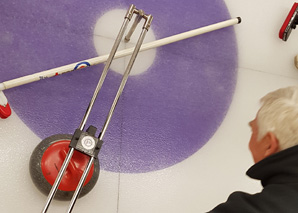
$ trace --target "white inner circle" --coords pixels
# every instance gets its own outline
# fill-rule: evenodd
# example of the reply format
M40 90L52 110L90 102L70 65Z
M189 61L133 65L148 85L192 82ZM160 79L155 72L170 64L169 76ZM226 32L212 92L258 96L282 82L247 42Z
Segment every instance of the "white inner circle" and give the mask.
M93 138L89 136L85 136L82 140L82 141L81 143L84 148L89 150L94 148L95 144L95 140Z
M99 56L109 54L116 38L118 34L124 20L124 17L127 11L120 9L116 9L108 12L99 18L95 26L93 39L96 50ZM156 53L156 49L152 49L139 53L132 69L129 75L136 75L140 74L144 72L153 64ZM119 46L118 51L124 49L134 47L140 35L144 23L142 20L137 27L131 38L129 42L124 42L124 37L123 38ZM128 63L130 59L130 55L122 58L116 59L112 62L110 69L118 73L123 74ZM150 42L156 40L154 33L152 29L150 29L147 34L145 38L143 43ZM128 33L131 26L134 21L135 15L134 15L127 28L124 36Z

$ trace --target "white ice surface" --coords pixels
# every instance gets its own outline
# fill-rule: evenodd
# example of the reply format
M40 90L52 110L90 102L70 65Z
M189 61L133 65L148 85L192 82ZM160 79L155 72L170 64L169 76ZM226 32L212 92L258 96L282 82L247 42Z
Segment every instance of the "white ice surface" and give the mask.
M259 183L246 177L245 172L253 163L247 145L250 135L250 131L247 124L249 120L253 119L258 108L258 100L266 93L284 86L297 85L298 81L298 72L293 63L294 57L298 52L298 31L293 31L288 41L284 42L278 38L279 30L293 3L289 0L252 0L248 1L238 0L225 0L232 17L241 16L243 22L235 27L239 50L239 64L237 84L232 104L226 117L220 128L207 144L196 153L186 160L174 166L163 170L141 174L119 174L102 171L96 187L85 197L77 202L74 212L99 213L132 213L136 212L149 213L177 213L186 212L191 213L204 212L225 201L229 194L237 189L252 193L261 190ZM17 212L40 212L45 200L45 196L41 195L33 185L29 176L28 163L32 150L40 141L13 112L11 117L5 120L0 120L0 161L1 165L0 186L0 211L12 213ZM49 212L65 212L67 207L65 202L54 202Z

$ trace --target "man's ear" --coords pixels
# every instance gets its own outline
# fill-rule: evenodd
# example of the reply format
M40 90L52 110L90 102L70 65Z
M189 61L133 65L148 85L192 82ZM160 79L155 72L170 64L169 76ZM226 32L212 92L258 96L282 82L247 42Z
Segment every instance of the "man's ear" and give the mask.
M264 152L265 157L267 157L273 154L278 152L280 150L279 147L279 142L274 133L272 132L268 132L265 136L267 143L267 145L265 153Z

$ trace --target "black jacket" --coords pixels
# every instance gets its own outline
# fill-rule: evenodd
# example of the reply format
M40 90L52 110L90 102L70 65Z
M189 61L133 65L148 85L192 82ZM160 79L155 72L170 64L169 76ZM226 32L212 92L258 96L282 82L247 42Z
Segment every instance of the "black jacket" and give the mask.
M219 205L209 212L214 213L298 213L298 145L270 156L257 163L246 172L248 176L254 179L260 180L264 188L260 193L254 194L249 194L242 192L235 192L231 194L226 202Z

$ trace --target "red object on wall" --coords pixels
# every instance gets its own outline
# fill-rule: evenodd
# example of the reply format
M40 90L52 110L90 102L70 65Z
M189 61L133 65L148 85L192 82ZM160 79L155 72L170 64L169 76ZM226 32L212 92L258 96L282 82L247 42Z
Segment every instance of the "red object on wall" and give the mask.
M294 20L295 16L294 18L293 16L298 6L298 3L294 3L289 13L280 30L279 34L279 38L285 41L286 41L289 36L289 32L290 33L292 28L290 27L293 27L288 25L292 25L291 19L293 18ZM289 26L289 29L286 28Z

